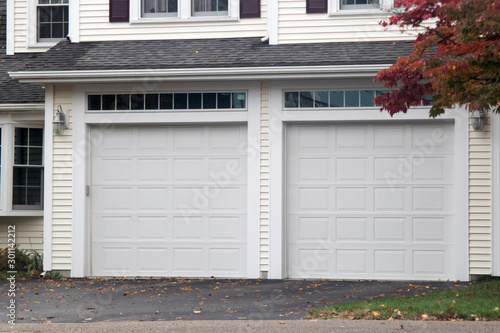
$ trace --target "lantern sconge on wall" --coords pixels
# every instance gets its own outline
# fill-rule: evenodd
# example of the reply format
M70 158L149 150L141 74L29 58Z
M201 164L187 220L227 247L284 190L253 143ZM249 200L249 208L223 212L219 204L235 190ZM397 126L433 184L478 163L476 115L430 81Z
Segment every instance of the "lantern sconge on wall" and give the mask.
M471 119L471 124L474 131L483 131L484 127L486 123L486 115L484 111L482 110L476 110L472 112Z
M63 110L61 105L60 104L57 108L53 121L54 133L57 135L62 135L67 127L67 120L66 115Z

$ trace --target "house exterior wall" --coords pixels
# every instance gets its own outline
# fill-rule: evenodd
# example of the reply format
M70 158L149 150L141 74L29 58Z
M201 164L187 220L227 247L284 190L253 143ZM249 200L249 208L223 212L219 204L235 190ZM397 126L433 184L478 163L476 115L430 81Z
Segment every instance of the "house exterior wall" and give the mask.
M8 226L15 226L16 245L21 249L26 250L34 250L41 253L43 249L43 217L0 217L0 226L1 234L5 236L0 238L0 248L4 248L7 247L7 232Z
M147 23L109 23L109 0L80 0L80 41L141 40L168 39L188 39L252 37L263 36L266 34L266 18L267 0L261 0L261 18L249 19L244 19L237 21L194 21Z
M182 20L166 22L157 22L109 23L109 0L80 0L78 1L70 1L70 6L75 4L79 6L78 24L79 36L80 41L144 40L165 39L188 39L252 37L265 36L267 23L267 0L261 0L261 18L247 18L239 20ZM29 10L35 8L27 7L34 4L29 0L14 0L14 52L45 52L49 47L28 46L28 34L29 24L35 26L37 22L29 22Z
M489 119L484 131L480 132L469 131L469 262L470 274L475 275L491 274L492 264L491 192L492 194L491 178L491 119ZM52 204L52 225L52 270L70 270L72 259L71 249L72 239L72 214L73 138L72 125L73 95L73 87L69 85L59 85L54 87L53 98L53 110L59 105L69 112L69 127L63 135L53 136L53 157ZM272 122L270 118L270 81L262 81L261 86L260 117L260 219L259 270L267 273L270 269L270 218L269 185L270 180L269 165L269 139ZM31 248L41 251L42 231L42 218L23 218L18 239L24 239L20 243L23 248ZM5 219L0 221L2 225L8 223ZM28 247L23 244L30 244Z
M491 274L492 266L492 188L491 184L492 176L492 145L491 116L489 114L487 124L483 131L474 132L471 126L469 136L469 247L470 275L476 275Z
M52 270L70 270L72 259L71 247L72 241L72 208L73 154L72 148L73 140L73 86L69 85L62 86L55 86L53 90L53 111L60 105L67 112L68 120L68 126L63 135L54 135L52 149L52 203L45 203L47 207L52 207L52 221L46 221L51 224L52 252Z
M278 44L293 43L341 42L385 40L406 40L413 39L414 35L402 34L398 29L386 30L378 23L383 20L389 17L385 13L376 14L356 15L328 14L324 13L316 14L306 14L306 1L302 0L280 0L278 3Z

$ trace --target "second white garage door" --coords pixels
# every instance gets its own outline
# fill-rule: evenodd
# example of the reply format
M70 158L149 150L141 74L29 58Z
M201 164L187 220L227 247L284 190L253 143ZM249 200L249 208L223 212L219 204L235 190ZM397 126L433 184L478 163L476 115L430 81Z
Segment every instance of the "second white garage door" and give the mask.
M96 128L92 130L91 194L92 276L127 276L246 277L246 156L241 148L241 143L246 141L246 126L137 126L133 127Z
M299 278L376 279L455 279L454 236L454 136L452 123L433 122L429 123L403 124L295 125L289 126L287 135L288 195L287 205L288 233L288 277Z

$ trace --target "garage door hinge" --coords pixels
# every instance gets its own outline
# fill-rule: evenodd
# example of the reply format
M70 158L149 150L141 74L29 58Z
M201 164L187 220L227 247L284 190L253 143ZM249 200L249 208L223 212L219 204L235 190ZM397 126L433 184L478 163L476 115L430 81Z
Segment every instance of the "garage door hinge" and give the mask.
M90 186L88 185L86 185L85 190L86 196L89 196L90 192Z

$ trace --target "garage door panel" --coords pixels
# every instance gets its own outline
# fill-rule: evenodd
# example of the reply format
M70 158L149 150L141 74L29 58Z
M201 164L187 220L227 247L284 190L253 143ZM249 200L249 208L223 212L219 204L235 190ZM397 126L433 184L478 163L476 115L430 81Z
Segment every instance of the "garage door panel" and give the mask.
M136 175L136 182L142 184L146 183L161 184L169 184L168 170L171 169L168 160L164 158L137 158L137 172L133 174Z
M392 124L372 125L292 125L287 128L287 141L290 148L287 153L287 175L288 267L289 277L306 278L335 278L350 279L369 278L392 279L452 279L454 274L454 222L453 147L442 138L453 138L453 125L444 123L436 125ZM442 139L434 147L424 151L415 142L427 144L425 135ZM321 143L314 146L316 139Z
M210 216L209 219L209 240L212 241L217 242L221 241L226 242L232 242L245 243L245 239L246 229L245 220L244 216Z
M454 153L454 134L448 129L450 124L443 124L441 125L419 125L421 126L414 125L412 129L413 136L412 147L415 152L421 152L425 154L440 153Z
M356 181L363 182L367 182L372 180L369 170L370 161L366 158L352 157L345 157L343 158L337 158L336 160L335 181L339 183L342 182L351 182Z
M137 216L136 221L137 219L136 231L137 229L137 240L141 241L142 240L152 242L160 240L165 240L169 239L169 234L173 234L169 230L168 218L163 216Z
M131 132L133 140L136 142L138 148L133 151L133 155L156 155L161 156L168 153L171 139L169 137L169 133L163 128L131 128L129 132L125 132L124 135L126 135Z
M177 128L173 128L172 132L173 138L173 153L185 154L187 153L191 154L195 153L201 155L205 152L205 145L203 144L204 138L204 128L188 128L181 127Z
M381 151L393 153L407 152L411 146L410 140L411 138L408 134L407 125L400 126L398 127L394 126L376 125L373 129L373 146L376 151Z
M92 156L92 227L92 274L96 276L135 276L244 277L246 270L246 157L239 147L242 138L247 139L245 126L172 126L136 127L111 128L92 130L92 137L99 135L106 144L97 148ZM115 152L112 145L121 138L130 145L126 150L120 144Z
M241 134L243 134L240 128L234 127L217 127L215 126L210 128L208 137L209 147L208 145L209 151L213 154L241 154L247 140L248 139Z
M129 128L122 128L114 127L116 128L104 129L98 129L93 132L92 141L92 152L93 156L104 156L108 157L115 156L122 156L130 154L134 149L133 137L129 133Z
M361 150L365 151L370 149L372 145L372 140L370 140L370 136L371 128L367 127L353 126L345 125L347 126L337 127L337 130L333 132L335 135L335 150L341 153L358 152Z
M346 243L369 242L371 233L370 231L371 227L367 218L359 217L336 217L336 234L334 238L336 242L341 243Z
M93 188L92 193L95 197L93 206L95 211L104 212L119 212L133 210L136 206L134 200L136 197L136 191L131 187L120 187L116 186L112 187L108 186L97 186Z
M299 152L303 155L312 154L325 153L327 154L330 150L334 142L329 131L329 126L308 126L306 125L299 128L290 128L290 140L287 148L290 153L295 153Z
M208 182L217 184L221 186L236 184L234 185L242 184L246 184L246 161L241 158L209 158L208 162L209 164L209 178Z
M408 222L408 218L402 217L375 217L374 220L374 242L403 242L411 240L411 236L408 233L412 230L408 230L410 227Z

